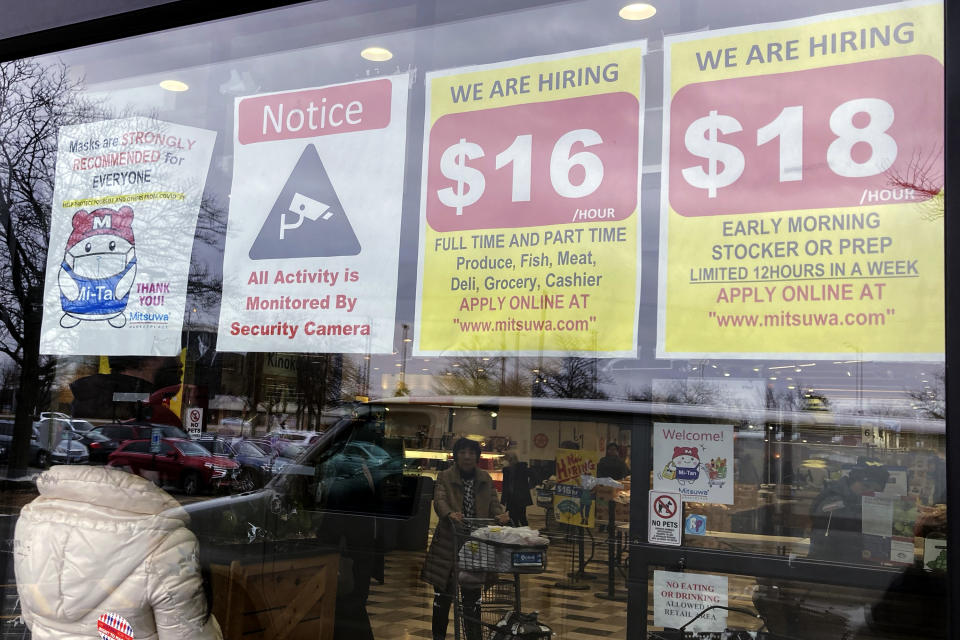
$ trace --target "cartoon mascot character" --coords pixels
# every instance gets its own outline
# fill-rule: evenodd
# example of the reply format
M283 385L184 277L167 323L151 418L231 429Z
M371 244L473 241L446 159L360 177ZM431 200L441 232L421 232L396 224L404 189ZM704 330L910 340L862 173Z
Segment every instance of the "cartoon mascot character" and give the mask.
M58 277L63 315L59 323L65 328L75 327L82 321L106 321L113 327L120 328L126 324L125 310L136 275L135 241L132 227L134 212L129 206L122 206L119 211L107 208L99 208L89 213L83 209L75 213L72 220L72 232L68 240Z
M701 466L699 456L698 448L694 447L675 447L672 459L667 464L661 473L662 478L670 480L676 479L679 484L693 484L698 480Z

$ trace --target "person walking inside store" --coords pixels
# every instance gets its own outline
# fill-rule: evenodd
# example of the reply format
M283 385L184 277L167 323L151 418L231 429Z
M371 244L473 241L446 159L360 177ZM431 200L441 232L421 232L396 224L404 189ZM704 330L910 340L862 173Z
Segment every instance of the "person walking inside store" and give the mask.
M863 496L883 492L889 477L889 472L882 466L859 461L857 465L850 469L847 475L826 484L811 506L811 527L809 557L822 560L862 562L867 543L863 531Z
M433 586L435 591L432 620L432 640L444 640L448 626L450 609L455 596L458 577L454 573L454 562L456 552L455 527L462 527L466 518L492 518L504 524L509 518L499 501L491 476L477 466L481 453L479 443L462 437L453 446L453 465L438 475L434 497L434 509L439 519L421 575L422 579ZM461 589L466 620L464 626L468 640L480 640L479 611L480 587L471 588L465 587Z
M526 508L533 504L530 493L532 486L529 468L525 462L520 461L514 452L508 452L503 456L508 465L503 468L503 487L501 501L515 526L527 526Z
M600 459L597 468L597 476L609 478L619 481L626 477L629 473L628 467L620 456L620 452L619 445L611 441L606 448L606 455Z

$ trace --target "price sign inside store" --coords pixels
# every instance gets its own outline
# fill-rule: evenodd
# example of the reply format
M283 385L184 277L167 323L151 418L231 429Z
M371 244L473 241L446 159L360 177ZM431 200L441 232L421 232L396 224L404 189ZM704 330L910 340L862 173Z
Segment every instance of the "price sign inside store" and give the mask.
M688 85L677 92L670 104L670 204L677 213L687 216L714 215L855 206L930 199L933 181L942 176L943 100L943 66L930 56L916 55L785 73L719 80Z
M944 125L943 4L920 1L865 8L783 22L668 36L664 40L665 64L657 344L657 356L684 358L934 360L943 359L943 252Z
M418 355L572 355L632 356L636 354L639 295L639 192L643 121L643 57L646 45L643 41L482 66L428 73L421 214L420 260L414 353Z

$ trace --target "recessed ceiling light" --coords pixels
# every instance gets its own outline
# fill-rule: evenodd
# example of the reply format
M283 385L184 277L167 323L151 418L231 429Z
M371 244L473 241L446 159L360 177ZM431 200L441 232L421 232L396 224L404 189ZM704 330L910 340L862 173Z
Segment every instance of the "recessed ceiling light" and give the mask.
M188 90L189 86L185 83L181 81L170 79L159 82L159 86L165 90L173 92L183 92Z
M656 8L652 5L648 3L631 3L621 8L618 15L625 20L637 21L651 18L656 12Z
M361 57L367 60L377 62L389 61L393 57L393 53L387 49L382 47L368 47L361 51Z

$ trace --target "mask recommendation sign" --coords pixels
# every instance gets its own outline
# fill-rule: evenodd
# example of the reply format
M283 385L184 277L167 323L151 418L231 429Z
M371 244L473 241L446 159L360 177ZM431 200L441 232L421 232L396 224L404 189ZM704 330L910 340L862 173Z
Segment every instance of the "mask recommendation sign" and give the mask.
M145 118L126 118L65 127L60 129L43 310L41 353L63 355L176 355L180 350L190 260L200 206L216 132Z

